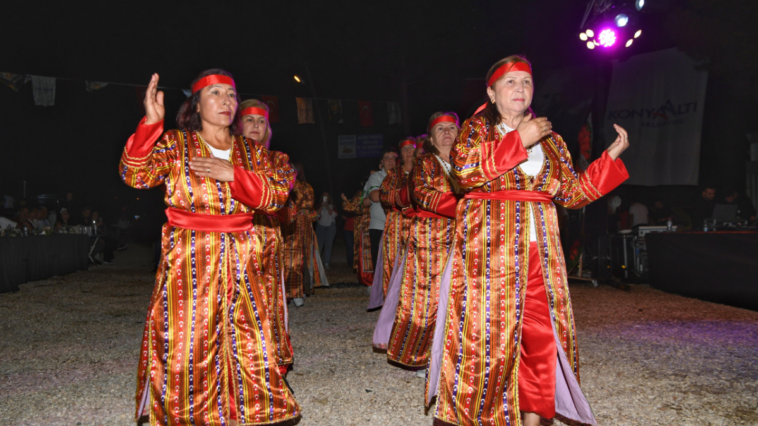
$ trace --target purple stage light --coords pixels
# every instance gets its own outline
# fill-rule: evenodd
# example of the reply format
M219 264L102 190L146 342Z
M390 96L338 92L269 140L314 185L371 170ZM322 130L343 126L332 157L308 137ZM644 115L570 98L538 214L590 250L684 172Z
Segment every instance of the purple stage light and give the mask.
M614 31L610 29L605 29L600 32L598 37L598 41L600 45L607 48L613 46L616 41L616 35Z

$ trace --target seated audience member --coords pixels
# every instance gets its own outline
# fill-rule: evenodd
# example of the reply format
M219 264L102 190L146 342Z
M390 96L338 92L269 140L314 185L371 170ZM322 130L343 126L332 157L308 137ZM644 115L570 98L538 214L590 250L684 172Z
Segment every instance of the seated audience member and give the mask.
M693 204L692 215L691 214L692 222L692 228L702 230L706 219L712 219L715 205L714 200L716 192L714 185L706 185L702 187L700 196L697 197Z
M47 227L50 227L51 225L48 219L48 212L46 207L42 206L38 206L34 208L31 218L34 225L35 229L41 230Z
M73 226L70 215L66 207L61 210L57 220L55 224L55 231L57 232L62 229L67 229Z
M19 209L16 221L17 225L16 225L18 229L25 230L29 234L33 233L34 229L34 225L30 217L30 210L26 207L21 207Z
M748 220L750 222L754 222L756 218L756 210L752 201L748 196L741 193L734 187L727 187L724 192L723 204L738 205L737 213L737 217L744 220Z
M668 220L673 217L673 211L660 200L656 200L653 205L649 212L650 224L658 226L663 226L667 225Z
M648 217L648 210L646 206L642 203L637 200L635 200L629 208L629 213L631 217L631 227L642 225L647 225L651 222Z
M79 218L79 222L78 224L82 226L92 226L92 220L91 215L92 209L88 206L86 206L82 208Z

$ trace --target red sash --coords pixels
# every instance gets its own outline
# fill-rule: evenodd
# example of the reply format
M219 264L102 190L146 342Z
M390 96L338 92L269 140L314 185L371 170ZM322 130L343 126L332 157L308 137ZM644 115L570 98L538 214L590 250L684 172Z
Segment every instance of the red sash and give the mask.
M167 208L165 212L168 218L168 222L171 226L191 230L207 232L243 232L252 230L253 226L253 214L211 215L193 213L174 208Z
M549 193L537 191L515 190L503 190L505 191L487 192L471 192L465 194L464 198L469 199L479 199L502 200L524 201L541 202L551 202L553 198Z

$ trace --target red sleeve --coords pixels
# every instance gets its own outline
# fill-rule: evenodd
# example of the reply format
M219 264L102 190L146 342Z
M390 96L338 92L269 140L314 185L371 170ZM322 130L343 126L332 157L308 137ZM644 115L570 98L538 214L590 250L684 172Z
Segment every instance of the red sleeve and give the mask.
M437 206L436 213L450 218L455 218L456 209L458 200L453 192L443 193Z
M619 158L613 161L605 150L600 158L592 162L585 172L580 176L579 181L584 191L590 198L594 200L607 194L629 178L628 172L622 160Z
M269 188L259 174L246 170L239 166L234 166L234 180L229 183L231 191L232 197L246 205L254 209L260 209L268 205L270 196L271 197Z
M484 161L482 165L485 173L490 180L495 179L528 159L528 155L527 151L524 147L518 131L511 131L504 136L503 139L494 144L491 154L484 152L482 156L491 158L492 162ZM490 148L487 143L482 145L483 150Z
M143 117L139 124L135 133L128 140L126 146L126 152L129 157L139 158L143 158L148 156L156 142L160 137L163 131L163 121L149 125L145 123L147 117Z

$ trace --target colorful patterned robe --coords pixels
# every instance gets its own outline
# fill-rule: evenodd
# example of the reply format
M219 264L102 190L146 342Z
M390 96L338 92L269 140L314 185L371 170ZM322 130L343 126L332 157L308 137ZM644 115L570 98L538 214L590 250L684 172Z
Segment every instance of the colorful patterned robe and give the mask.
M535 220L545 286L559 354L556 381L578 391L579 364L575 330L555 207L552 202L522 201L478 198L461 200L456 211L456 242L454 246L448 308L445 323L445 343L437 392L438 400L435 417L456 425L520 425L518 382L522 313L528 270L530 221ZM552 195L554 202L569 208L579 208L605 195L628 177L621 159L613 161L606 153L583 173L575 172L567 147L560 136L554 133L540 142L545 156L543 168L536 177L528 177L517 165L528 158L517 131L497 136L483 117L473 117L464 123L452 152L453 172L461 186L468 192L489 193L506 190L543 192ZM576 420L594 419L591 413L580 419L560 407L575 406L569 398L565 400L557 385L556 396L557 413Z
M306 182L296 181L292 191L296 194L294 206L295 211L295 218L290 224L282 224L282 232L285 243L284 249L285 257L285 281L288 298L302 298L306 295L311 295L314 283L321 283L320 272L318 265L318 260L314 257L318 255L316 238L312 223L317 215L313 210L314 204L314 192L312 186Z
M138 371L137 418L149 412L151 425L220 425L228 423L232 410L240 423L263 424L290 419L299 416L299 408L277 369L269 306L262 255L264 251L254 229L244 232L208 232L179 228L166 223L162 230L162 256L147 316ZM169 207L195 213L217 216L259 212L274 213L285 201L295 174L291 168L274 168L267 149L240 136L234 136L230 161L235 166L234 181L229 183L199 177L189 169L189 162L196 157L212 157L209 147L199 141L196 132L169 131L155 144L162 131L162 122L145 126L143 121L127 144L119 166L122 180L134 188L145 189L165 184L165 202Z
M401 289L395 318L387 349L388 359L403 365L417 367L426 365L436 322L440 283L453 240L455 228L454 212L457 199L453 192L454 185L437 156L428 152L418 158L412 173L413 198L419 209L447 217L424 217L418 214L412 220L408 234Z
M371 257L371 249L369 229L370 219L370 207L362 206L363 194L360 192L352 198L346 203L343 203L343 209L347 212L359 215L354 218L354 264L356 267L358 279L360 283L367 286L371 286L373 282L374 268L373 261Z
M383 296L386 297L389 283L395 261L405 246L410 226L411 219L403 214L403 210L411 207L407 187L410 174L404 171L402 164L398 164L395 168L390 170L381 184L380 199L387 212L385 226L382 238L382 276ZM404 197L400 196L405 192Z
M269 305L273 337L276 344L276 357L278 365L283 366L293 364L293 354L287 326L286 295L283 288L284 278L284 245L281 231L280 222L288 223L294 219L293 209L285 207L273 214L255 213L253 221L255 233L260 240L263 251L261 256L263 264L262 268L268 293ZM288 156L283 153L275 151L269 151L272 166L276 169L286 170L291 169Z

